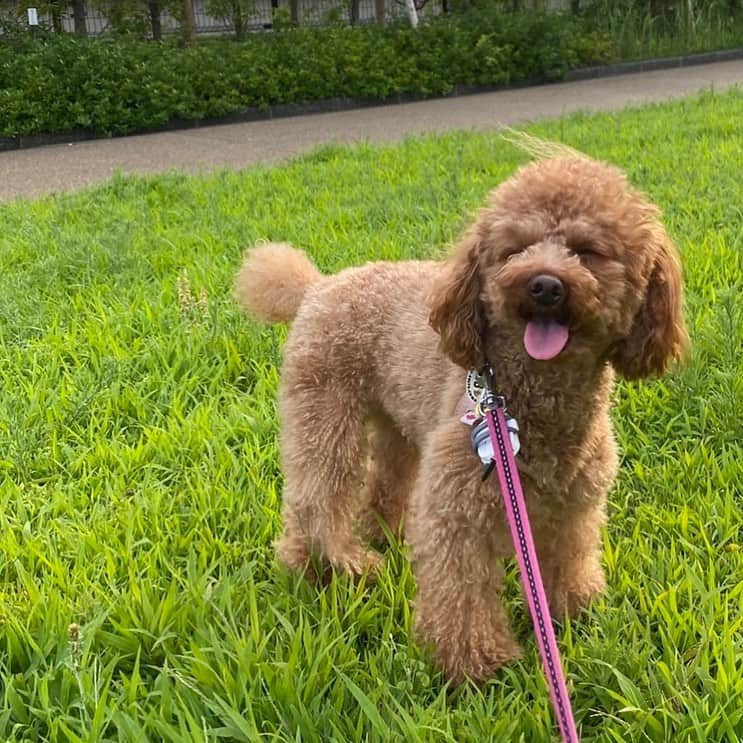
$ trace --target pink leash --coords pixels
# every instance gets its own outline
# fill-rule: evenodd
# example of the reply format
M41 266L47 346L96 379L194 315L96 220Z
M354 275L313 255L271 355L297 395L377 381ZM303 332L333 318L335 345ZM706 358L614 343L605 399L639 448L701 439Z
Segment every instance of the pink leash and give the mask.
M495 462L513 542L515 547L523 584L544 668L563 741L567 743L578 743L578 737L553 628L551 616L542 580L522 488L508 431L503 398L494 396L488 389L484 410L495 457Z

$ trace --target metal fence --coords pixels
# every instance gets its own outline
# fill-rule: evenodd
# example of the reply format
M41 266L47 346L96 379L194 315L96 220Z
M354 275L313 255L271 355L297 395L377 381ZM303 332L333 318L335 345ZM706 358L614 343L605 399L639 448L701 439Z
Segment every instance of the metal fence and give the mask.
M297 0L297 22L301 25L327 25L333 23L351 23L351 3L343 0ZM404 0L358 0L358 11L357 22L364 23L395 20L406 16ZM243 26L246 31L272 28L275 10L280 9L289 19L291 11L291 0L255 0L250 14L244 19ZM194 0L195 31L198 35L227 34L235 31L231 19L211 16L206 9L204 0ZM85 4L85 26L87 34L94 36L109 33L116 30L105 13L93 6ZM422 17L441 14L448 0L427 0L418 13ZM165 10L160 17L160 23L163 34L177 33L180 27L179 20ZM61 26L64 31L74 32L74 24L72 6L61 9ZM38 19L41 25L52 27L51 15L39 12ZM149 30L149 22L143 13L143 25ZM29 7L34 0L29 0Z

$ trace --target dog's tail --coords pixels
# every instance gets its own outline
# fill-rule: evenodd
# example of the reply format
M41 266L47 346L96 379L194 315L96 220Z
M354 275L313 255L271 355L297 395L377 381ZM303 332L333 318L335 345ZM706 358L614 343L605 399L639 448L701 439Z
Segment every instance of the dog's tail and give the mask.
M252 248L247 251L236 279L235 295L238 301L245 311L256 318L270 323L288 323L293 320L302 302L307 289L322 278L322 275L309 259L304 252L284 243L269 243Z

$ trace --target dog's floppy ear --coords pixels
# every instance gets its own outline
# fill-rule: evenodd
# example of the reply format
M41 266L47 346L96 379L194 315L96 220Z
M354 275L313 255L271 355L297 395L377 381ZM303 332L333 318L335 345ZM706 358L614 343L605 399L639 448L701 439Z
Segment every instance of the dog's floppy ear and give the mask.
M611 360L614 366L623 377L632 380L663 373L671 361L681 360L688 353L689 339L683 316L681 267L677 249L661 227L656 256L642 304L635 318L629 335L615 347Z
M433 290L429 323L440 336L439 350L465 369L482 367L484 363L483 335L485 323L481 298L481 282L479 262L480 240L474 229L465 235L454 254L444 266Z

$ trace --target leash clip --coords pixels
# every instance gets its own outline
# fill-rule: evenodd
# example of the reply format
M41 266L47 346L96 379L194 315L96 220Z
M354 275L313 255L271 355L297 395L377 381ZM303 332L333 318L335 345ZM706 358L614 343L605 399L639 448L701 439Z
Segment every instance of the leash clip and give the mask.
M480 373L483 383L484 392L481 402L481 409L483 413L492 412L499 408L506 411L506 402L504 396L495 392L497 388L494 368L487 363L482 369Z
M494 470L496 457L486 418L488 414L494 414L496 410L502 410L504 415L509 439L514 456L520 452L519 426L517 421L507 413L505 397L501 394L495 394L495 375L491 366L487 365L479 372L483 385L483 392L481 398L476 407L476 412L479 419L472 428L471 435L472 447L479 457L484 467L482 478L484 482Z

